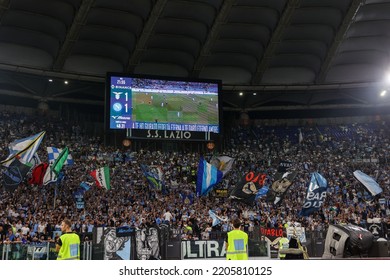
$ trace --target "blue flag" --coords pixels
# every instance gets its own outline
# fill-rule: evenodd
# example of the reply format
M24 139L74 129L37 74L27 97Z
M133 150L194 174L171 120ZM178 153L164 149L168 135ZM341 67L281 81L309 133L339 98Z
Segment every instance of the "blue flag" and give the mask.
M207 195L210 190L218 183L222 180L223 174L223 172L219 170L214 166L210 164L205 160L202 157L199 162L197 175L196 190L196 195L198 196L202 196Z
M179 194L181 199L182 199L183 204L188 205L189 205L193 204L194 198L194 197L193 193L181 193Z
M141 169L144 175L148 181L150 186L155 189L160 191L163 190L164 184L163 178L164 179L162 170L161 169L159 166L150 166L143 164L141 164Z
M317 172L312 173L312 174L310 183L307 189L306 198L301 210L300 215L303 216L307 216L316 211L320 209L326 197L327 181L322 175Z
M15 158L10 164L7 168L7 169L3 171L3 185L7 191L12 192L16 191L15 190L24 179L31 168L31 165L28 165L23 163L18 160L20 159Z
M76 209L84 209L85 204L84 197L84 191L81 189L77 190L77 191L73 193L74 199L75 199Z

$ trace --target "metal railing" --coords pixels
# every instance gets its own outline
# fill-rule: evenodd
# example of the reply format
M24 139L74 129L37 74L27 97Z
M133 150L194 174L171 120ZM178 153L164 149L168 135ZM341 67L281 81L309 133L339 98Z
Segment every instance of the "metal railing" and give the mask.
M57 256L57 252L55 250L55 243L51 242L33 243L8 242L10 243L6 243L0 244L1 260L56 260ZM80 258L83 260L92 260L92 241L86 241L80 244L80 249L81 253Z

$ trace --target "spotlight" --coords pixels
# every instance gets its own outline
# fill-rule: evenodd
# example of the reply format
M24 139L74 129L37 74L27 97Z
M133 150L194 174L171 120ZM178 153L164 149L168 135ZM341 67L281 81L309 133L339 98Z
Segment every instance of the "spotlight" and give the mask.
M240 91L239 96L243 96L243 92L241 92Z
M382 90L384 91L381 91L380 96L382 97L386 95L387 91L386 90Z
M65 79L64 84L68 84L68 81L66 80Z

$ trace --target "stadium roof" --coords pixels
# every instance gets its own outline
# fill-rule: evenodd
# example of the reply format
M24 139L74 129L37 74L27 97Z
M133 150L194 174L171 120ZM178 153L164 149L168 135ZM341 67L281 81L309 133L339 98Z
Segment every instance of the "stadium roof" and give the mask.
M42 101L51 103L62 102L97 105L102 105L104 97L104 78L107 71L192 78L222 79L223 83L223 108L228 111L255 111L312 108L376 108L390 105L389 99L379 99L379 92L386 87L384 76L389 69L390 29L390 1L376 0L142 0L0 0L0 99L3 104L12 100L29 100L33 103Z

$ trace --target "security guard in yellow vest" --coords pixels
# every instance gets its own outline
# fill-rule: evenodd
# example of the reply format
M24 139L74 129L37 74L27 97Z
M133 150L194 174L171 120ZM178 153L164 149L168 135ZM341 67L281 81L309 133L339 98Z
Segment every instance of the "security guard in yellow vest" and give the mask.
M63 233L58 239L56 245L56 252L58 252L57 260L80 260L80 239L78 235L71 230L71 221L68 219L64 219L61 224L61 230Z
M283 232L282 238L279 240L278 247L279 253L278 251L279 259L285 259L286 255L285 254L281 254L280 251L280 250L284 249L288 249L289 247L289 238L288 240L286 232Z
M233 225L234 229L231 231L227 233L227 239L225 240L226 244L226 259L229 260L248 260L248 234L241 230L240 229L241 225L241 221L238 219L234 219L233 221Z

